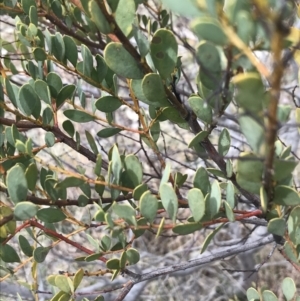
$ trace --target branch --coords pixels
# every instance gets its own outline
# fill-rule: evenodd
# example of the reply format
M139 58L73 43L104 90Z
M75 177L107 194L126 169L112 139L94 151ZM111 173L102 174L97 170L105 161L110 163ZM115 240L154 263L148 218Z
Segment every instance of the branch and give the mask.
M46 131L51 132L55 135L56 138L84 156L93 162L96 162L96 155L93 153L88 149L81 145L77 149L77 144L73 139L69 137L61 131L58 127L54 127L39 125L33 123L29 121L19 121L17 122L14 120L2 117L0 117L0 124L11 126L14 124L19 128L28 128L26 129L40 128ZM107 162L103 161L102 162L102 167L107 170L108 166Z
M0 227L4 225L10 221L13 220L14 215L12 214L9 215L4 217L0 220Z
M168 275L175 272L184 270L204 265L218 260L222 260L228 257L254 249L258 248L271 243L274 242L274 237L270 235L255 242L239 246L234 248L230 247L222 251L215 253L211 255L201 257L196 259L190 260L187 262L170 266L164 268L156 269L152 272L147 273L143 274L137 274L130 272L130 275L133 279L129 281L115 301L119 301L123 300L128 293L131 288L136 284L141 282L151 280L155 278L160 277L164 275Z

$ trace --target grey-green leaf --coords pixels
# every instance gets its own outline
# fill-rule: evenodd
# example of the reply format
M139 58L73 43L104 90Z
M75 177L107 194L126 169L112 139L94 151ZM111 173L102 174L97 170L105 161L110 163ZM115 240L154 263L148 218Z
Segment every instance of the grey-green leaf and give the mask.
M178 46L174 35L171 30L163 29L159 29L154 35L150 44L151 57L156 68L163 79L167 79L174 70L177 60L177 56Z
M158 208L158 202L157 198L153 195L152 195L150 191L146 191L146 192L142 194L140 201L140 211L142 215L143 216L151 223L153 222L156 216Z
M104 96L95 101L95 105L98 110L107 113L113 112L116 110L122 105L122 103L119 98L112 96Z
M174 190L169 184L165 183L164 183L160 185L160 187L159 191L162 202L163 207L164 207L172 221L175 222L177 214L178 206L178 199L176 194Z
M23 201L25 202L19 202L15 207L14 211L14 215L17 220L27 220L35 216L38 210L38 206L28 201Z
M204 198L203 194L200 189L196 188L192 188L194 189L189 190L187 197L188 199L188 203L194 219L196 223L197 222L200 221L203 216L204 216L205 212L205 205Z
M76 122L81 123L89 122L94 120L94 118L93 116L89 114L84 111L82 111L71 109L69 109L64 111L64 115L71 120Z
M121 43L117 42L110 42L105 48L104 53L104 57L105 61L109 68L113 70L117 75L127 78L134 79L139 79L143 78L144 74L140 63L135 60L131 55L124 47Z
M18 164L17 164L8 171L7 176L6 182L9 195L11 199L14 203L17 203L26 200L28 187L26 177L23 168Z

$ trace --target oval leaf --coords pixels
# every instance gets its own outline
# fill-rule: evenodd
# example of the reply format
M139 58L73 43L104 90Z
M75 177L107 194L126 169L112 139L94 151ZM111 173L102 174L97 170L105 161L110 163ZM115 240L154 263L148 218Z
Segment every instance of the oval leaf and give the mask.
M196 222L200 221L203 216L204 216L205 212L205 205L204 198L203 194L200 189L194 188L190 190L189 190L187 198L188 198L188 203L192 213L193 217L195 221Z
M144 74L140 65L127 51L121 43L117 42L111 42L105 47L104 54L104 58L106 63L110 69L120 76L127 78L134 79L142 79Z
M158 208L158 202L157 198L153 195L152 195L150 191L146 191L141 197L140 202L140 211L143 216L151 223L153 222L156 216Z
M7 176L6 182L9 195L11 199L14 203L17 203L26 200L28 187L27 188L27 183L25 175L23 168L19 165L17 164L8 171Z
M27 220L35 216L38 210L38 206L30 202L24 201L26 202L21 202L16 205L14 211L14 215L17 220Z
M44 222L51 223L59 222L65 219L66 217L64 213L59 209L49 207L51 208L44 208L39 210L36 215L38 216L36 217Z
M164 207L172 221L175 222L178 208L178 199L176 194L174 190L171 186L166 183L163 183L160 187L159 191L162 202L163 207Z

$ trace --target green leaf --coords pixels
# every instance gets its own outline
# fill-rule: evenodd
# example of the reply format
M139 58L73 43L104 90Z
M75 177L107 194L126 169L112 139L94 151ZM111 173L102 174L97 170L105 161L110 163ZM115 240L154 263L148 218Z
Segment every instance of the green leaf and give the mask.
M116 128L106 128L101 130L96 134L101 138L107 138L115 135L122 131L122 129Z
M24 143L21 141L17 139L15 142L15 147L18 151L20 153L24 153L26 152L26 148Z
M73 97L74 92L76 88L76 86L74 85L67 85L63 87L59 92L56 99L56 104L57 108L60 108L65 101L65 100L70 99Z
M55 143L55 137L53 133L51 132L47 132L45 136L45 142L47 146L48 147L52 147Z
M188 195L187 195L189 207L191 211L195 222L197 222L201 220L205 213L205 205L204 198L203 194L200 189L196 188L192 188L194 189L189 190Z
M143 217L141 218L137 221L137 228L133 230L133 232L135 236L135 238L137 238L141 236L145 233L146 229L142 229L138 227L142 226L146 226L148 223L147 219ZM121 248L123 248L122 245Z
M235 217L232 209L230 205L225 201L224 202L224 203L226 215L229 221L233 222L234 220L235 222Z
M235 203L235 192L233 183L230 181L227 182L226 193L226 201L230 207L230 208L234 208L236 204Z
M119 269L120 265L120 260L116 258L111 258L113 259L110 259L106 262L106 266L107 268L112 270Z
M171 171L171 166L169 162L168 161L165 167L161 181L159 189L160 187L161 189L162 184L167 183L168 183Z
M31 257L33 254L33 249L31 245L30 245L28 241L23 235L19 235L19 244L22 251L26 256Z
M80 111L72 109L69 109L64 111L64 115L71 120L77 122L82 123L89 122L94 120L94 118L93 116L89 114L84 111Z
M50 105L51 105L51 96L49 87L45 81L37 79L34 84L34 87L37 94L40 98L42 100L46 103Z
M65 55L66 59L68 59L75 68L77 64L78 55L78 52L77 47L72 37L65 35L63 38L64 43L65 47Z
M102 82L105 77L106 77L108 69L106 64L103 58L103 57L98 54L95 57L97 65L95 70L94 68L93 72L92 70L92 77L94 81L98 82Z
M25 115L29 116L32 114L35 118L39 118L37 116L36 109L39 109L38 116L40 113L40 108L41 106L39 98L34 89L30 84L25 84L20 88L19 93L17 100L18 107Z
M194 147L201 142L207 138L209 134L207 131L203 131L199 132L189 143L188 146L190 148Z
M198 223L189 223L187 224L180 224L175 226L172 230L175 233L181 235L187 235L199 230L203 228L202 224Z
M221 79L221 72L222 70L221 65L221 61L219 51L216 46L206 41L202 41L199 45L196 50L196 57L200 66L200 71L199 76L201 81L203 85L209 89L214 90L216 86L218 86Z
M150 45L151 57L155 67L163 79L167 79L171 74L173 72L177 62L177 56L178 46L174 35L171 30L164 29L160 29L156 31L151 41Z
M274 192L274 196L273 200L275 204L277 204L285 206L293 206L300 205L300 199L299 195L296 190L288 186L281 185L277 185L279 186L276 186Z
M241 129L241 130L250 146L255 153L263 155L265 150L265 131L262 125L257 122L258 117L255 121L251 116L245 115L243 115L239 117L239 122Z
M139 262L140 258L140 254L139 253L136 249L132 248L130 248L126 250L126 254L128 265L133 265Z
M53 112L51 108L49 107L51 106L47 106L43 112L42 116L43 124L43 125L50 126L48 125L52 126L53 124Z
M85 183L85 179L84 181L83 179L71 176L72 177L68 177L61 181L57 186L57 188L63 188L74 187L78 187Z
M67 132L70 137L73 137L74 136L75 130L73 125L71 121L69 120L65 120L67 121L64 121L62 125L64 130Z
M141 66L127 51L121 43L117 42L111 42L105 47L104 54L104 58L106 63L110 69L114 71L118 75L126 78L137 79L142 79L144 74Z
M250 300L260 300L260 295L257 291L257 290L253 288L249 288L247 291L246 296L247 294L247 299Z
M91 132L85 131L86 137L89 144L94 154L96 155L98 154L98 150L97 146L93 137L90 133Z
M23 168L18 164L17 164L8 171L6 181L8 192L11 199L14 203L17 203L26 200L28 187L26 177Z
M61 210L61 209L50 207L49 208L45 208L38 210L37 215L36 213L37 218L44 222L49 223L54 223L59 222L65 219L66 217L66 216Z
M246 73L241 73L232 78L232 82L236 85L237 89L237 93L235 99L238 105L243 108L251 112L256 113L262 112L263 108L266 103L268 95L265 93L265 89L263 83L259 74L254 72L248 72Z
M103 249L105 252L109 250L111 246L111 244L112 242L110 237L106 235L101 239L101 240L100 244Z
M91 77L91 75L93 67L93 57L90 50L86 45L82 44L81 45L81 52L83 61L82 62L82 72L85 76L90 77Z
M143 216L151 223L153 222L156 216L158 208L158 202L157 198L153 195L152 195L150 191L147 191L143 193L140 199L140 206L139 204L141 215Z
M13 105L17 108L18 108L18 105L19 101L17 101L19 93L20 88L16 85L12 83L6 77L5 81L5 85L7 93L7 94Z
M44 183L44 187L46 191L49 195L52 200L55 201L59 198L58 193L54 186L57 184L57 180L53 178L47 177Z
M37 7L36 6L36 4L34 0L22 0L21 2L23 11L28 15L29 15L31 6Z
M89 205L89 198L85 195L80 195L78 198L78 206L81 207L85 207L88 203Z
M299 263L296 252L295 253L295 248L291 246L292 245L288 242L287 241L284 245L284 250L285 254L289 259L295 263L299 264Z
M116 10L114 14L116 22L124 34L126 36L127 36L131 33L132 29L132 25L134 22L136 8L134 0L119 0L118 3Z
M48 85L50 89L51 95L52 97L56 98L59 92L62 88L63 87L62 80L60 76L53 72L51 72L47 74L47 76L46 80Z
M207 101L203 99L198 96L193 96L188 99L189 104L191 107L193 111L197 116L199 119L206 123L210 124L212 121L212 110L210 106L208 105Z
M25 202L19 202L15 207L14 211L14 215L17 220L27 220L35 216L38 210L38 206L28 201L23 201Z
M47 55L44 49L40 48L36 48L33 50L33 54L36 61L43 61L47 59Z
M133 192L133 198L136 200L140 200L140 199L144 192L146 192L148 189L147 185L144 183L142 184L141 184L136 187L135 188Z
M253 193L259 194L260 189L262 182L263 163L261 162L257 156L251 153L245 152L240 154L240 158L237 162L237 181L240 186L250 192Z
M95 253L91 255L85 257L84 260L87 262L91 262L97 260L99 260L99 256L100 257L104 254L100 252L101 253Z
M172 107L166 107L161 110L159 115L158 116L157 120L160 121L170 120L172 122L180 125L186 122L181 116L179 111L176 108Z
M117 146L118 145L114 145L113 149L112 150L112 170L114 177L116 185L117 184L119 183L122 169L123 167L119 152Z
M226 161L226 174L227 178L231 178L233 174L233 165L231 160L229 159L227 160Z
M191 23L191 27L192 29L200 39L206 40L215 44L218 45L224 46L228 43L228 39L222 29L222 25L215 19L210 17L205 16L203 17L198 18Z
M189 175L185 174L183 175L182 173L178 172L176 172L175 176L174 181L176 185L176 187L180 188L185 182L187 180L188 176Z
M49 252L51 248L52 247L36 247L38 248L34 249L33 254L34 259L37 263L41 263L44 262L45 259Z
M95 184L95 191L101 196L103 195L105 188L105 186L100 184ZM104 176L100 176L102 175L98 176L96 179L97 181L101 181L104 182L105 180Z
M263 301L277 301L278 299L274 293L268 290L266 290L262 292Z
M17 253L14 248L7 244L4 245L0 244L0 258L5 262L10 263L17 262L21 262L19 257Z
M218 146L218 152L221 156L225 156L228 152L230 148L231 142L230 134L228 130L225 128L224 128L221 133L219 137Z
M88 10L89 14L90 13L92 21L95 23L101 33L106 34L112 32L111 28L109 24L95 0L91 0L93 1L89 1Z
M55 57L60 61L63 62L65 57L65 46L62 35L58 32L56 32L55 35L51 36L52 46L52 52Z
M74 290L76 290L80 284L83 278L84 274L84 272L82 268L80 269L75 273L73 281L74 286Z
M62 291L66 293L71 293L75 290L74 289L73 283L70 278L64 275L57 275L55 278L55 285Z
M213 183L212 182L211 189L209 201L209 212L212 219L217 213L218 213L221 206L221 192L219 184L217 180L216 179Z
M283 281L281 287L286 300L288 301L292 300L297 290L296 289L295 283L292 278L288 277L286 277Z
M159 107L163 107L170 106L170 102L168 101L161 77L157 74L154 73L150 73L145 76L142 81L142 91L144 95L150 103L154 106Z
M206 237L204 242L202 246L200 254L203 254L207 248L209 244L214 237L217 233L225 224L226 223L222 224L221 224L216 228Z
M94 173L98 176L102 175L101 174L102 161L102 157L101 154L97 154L96 162L94 170Z
M134 37L138 46L139 52L142 58L144 58L147 54L149 51L149 42L147 38L143 33L137 26L133 26L133 31Z
M160 187L159 191L162 202L163 207L164 207L172 221L175 222L177 214L178 206L178 199L176 194L174 190L171 186L166 183L164 183L160 185Z
M193 182L194 187L200 189L202 192L204 196L208 193L210 192L211 186L209 180L208 174L205 168L201 167L199 167L196 172L194 177Z
M86 233L85 233L89 242L94 248L98 253L100 250L100 246L98 240L95 239L90 235Z
M95 105L98 110L107 113L113 112L116 110L121 106L122 106L122 103L119 98L112 96L104 96L95 101Z
M273 179L276 181L280 181L285 179L291 176L293 174L292 173L298 164L293 155L291 155L284 159L283 158L277 159L274 160L274 172Z
M268 224L268 232L279 236L283 236L285 232L286 228L286 223L284 219L282 218L274 218L270 220Z
M296 245L300 245L300 207L298 206L291 211L291 212L288 219L288 224L287 222L288 228L289 236L292 242Z
M143 177L143 172L142 165L138 158L135 155L131 154L129 155L127 155L124 160L124 165L126 172L126 174L130 180L134 188L139 185L141 184Z
M135 216L135 212L134 208L128 205L124 205L116 203L115 202L112 208L114 213L131 225L136 226L137 224Z

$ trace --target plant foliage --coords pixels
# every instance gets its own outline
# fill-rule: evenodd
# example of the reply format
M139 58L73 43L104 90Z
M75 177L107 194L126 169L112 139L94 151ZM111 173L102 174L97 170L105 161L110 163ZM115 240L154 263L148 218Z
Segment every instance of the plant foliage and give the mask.
M164 273L135 274L133 268L144 256L135 244L139 237L151 232L158 236L178 236L201 232L204 236L201 253L205 252L223 229L232 224L263 222L267 232L272 235L268 243L276 241L283 257L299 271L300 267L300 204L297 149L291 140L286 141L282 134L290 123L300 126L300 103L293 88L287 101L281 94L289 72L289 63L299 64L300 30L290 25L299 9L294 1L195 1L163 0L159 1L113 0L0 0L2 23L0 69L0 167L1 186L0 229L2 270L0 282L18 273L21 262L31 265L32 282L29 289L37 292L40 281L37 266L46 264L50 252L62 243L76 248L84 262L102 262L102 275L109 274L112 280L120 279L122 274L128 281L115 300L123 300L136 283L157 277ZM53 293L51 301L76 300L78 290L89 272L80 268L74 273L48 274L47 281ZM247 300L278 300L272 291L251 288L247 292ZM295 283L290 277L282 281L282 290L286 300L296 300ZM13 33L5 34L8 24L13 24ZM168 273L189 267L188 263L183 268L175 266ZM100 293L94 300L105 300ZM65 153L70 154L71 161L66 159Z

